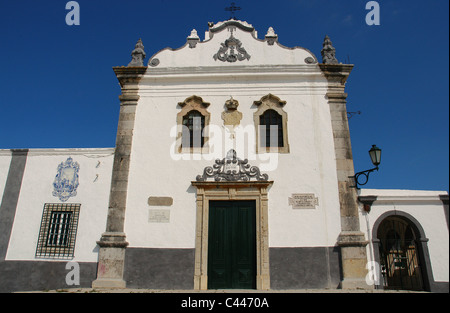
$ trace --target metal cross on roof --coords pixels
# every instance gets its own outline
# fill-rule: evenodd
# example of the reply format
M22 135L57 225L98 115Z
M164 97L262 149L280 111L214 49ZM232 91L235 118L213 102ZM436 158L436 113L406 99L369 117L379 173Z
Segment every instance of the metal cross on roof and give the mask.
M231 12L231 16L230 19L236 19L235 16L235 12L242 9L240 8L242 7L237 7L234 2L232 2L230 7L226 7L225 9L226 11L230 11Z

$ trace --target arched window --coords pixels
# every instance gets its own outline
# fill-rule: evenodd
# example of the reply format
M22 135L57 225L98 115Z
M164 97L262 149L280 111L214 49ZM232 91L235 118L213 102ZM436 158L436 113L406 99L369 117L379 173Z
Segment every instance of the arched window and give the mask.
M183 117L183 121L182 123L183 127L182 134L182 147L189 147L194 148L203 147L204 143L204 135L203 133L205 125L205 118L199 111L195 110L191 110Z
M282 109L286 105L286 101L283 101L279 98L269 93L258 101L254 101L254 105L258 106L258 110L254 113L254 121L257 135L256 138L257 142L256 149L257 153L272 152L285 153L289 153L289 148L287 130L287 113Z
M267 109L260 117L260 147L283 147L283 127L282 116L272 109Z
M176 149L176 153L208 153L209 149L208 139L209 140L208 128L210 121L210 113L206 110L210 103L204 102L202 98L194 95L179 103L178 104L181 110L177 115L177 122L178 128L177 132Z

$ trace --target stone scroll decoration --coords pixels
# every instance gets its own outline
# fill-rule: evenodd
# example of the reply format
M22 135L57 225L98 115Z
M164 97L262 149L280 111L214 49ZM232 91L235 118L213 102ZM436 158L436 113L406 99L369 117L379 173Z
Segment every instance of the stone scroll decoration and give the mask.
M225 182L250 181L253 179L257 181L268 181L268 174L261 174L260 169L256 166L252 166L249 164L247 159L244 160L237 158L235 150L231 149L227 154L226 157L221 160L216 158L215 164L204 169L203 175L198 175L196 178L197 181L202 182L207 181L208 178L212 178L215 182Z
M231 27L231 34L229 38L223 43L221 43L221 46L218 51L213 57L215 61L219 60L223 62L228 62L233 63L237 61L242 61L246 59L249 60L251 56L247 52L242 46L242 42L233 36L233 30Z

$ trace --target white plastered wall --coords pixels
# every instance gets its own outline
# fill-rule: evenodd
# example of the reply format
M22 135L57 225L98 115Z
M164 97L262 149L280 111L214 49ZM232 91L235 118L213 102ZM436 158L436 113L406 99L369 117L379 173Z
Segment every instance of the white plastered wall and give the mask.
M13 226L7 253L6 260L46 260L50 261L57 260L52 258L44 259L35 257L36 250L44 204L49 203L77 203L81 204L75 248L73 261L82 262L97 262L98 249L96 243L105 230L107 215L114 149L33 149L29 150ZM71 156L74 162L78 162L80 166L79 175L79 186L77 190L77 195L63 202L57 197L52 195L53 185L59 164L66 161Z
M3 195L9 170L11 159L11 155L12 155L10 150L0 150L0 204L3 197Z
M449 194L445 191L430 191L408 190L378 190L362 189L360 196L366 196L373 195L378 197L368 214L360 209L360 219L361 229L365 234L370 243L367 248L368 261L372 261L373 256L372 235L373 226L382 214L389 212L394 212L399 211L407 213L412 216L419 222L425 233L425 237L429 239L428 246L434 279L437 282L449 282L449 233L443 203L438 196Z
M224 103L232 97L239 102L238 110L244 114L239 126L254 128L253 114L258 108L252 103L271 93L287 103L283 108L288 114L288 134L290 154L271 154L270 164L261 153L254 158L255 145L246 146L243 152L237 149L239 158L249 158L249 164L257 166L275 182L269 190L269 246L274 247L303 247L334 246L340 231L340 217L334 146L329 109L325 96L327 89L327 82L317 65L306 64L304 58L313 56L308 51L300 48L288 49L256 40L248 33L235 29L234 35L251 56L250 60L233 63L214 61L213 56L230 33L225 29L206 42L200 43L193 50L187 46L177 51L166 49L152 57L160 60L158 67L150 67L141 82L139 88L140 99L137 106L131 158L125 229L130 247L173 248L195 248L196 189L190 185L206 166L212 166L216 158L223 158L230 147L219 146L208 154L184 155L173 152L176 133L176 117L180 110L178 103L193 95L199 96L211 105L206 109L211 113L210 131L219 130L213 134L225 138L221 115L225 108ZM287 202L293 193L314 193L319 202L315 209L295 210ZM170 211L170 223L149 223L149 210L162 209ZM173 197L173 205L165 207L152 207L147 204L149 196Z

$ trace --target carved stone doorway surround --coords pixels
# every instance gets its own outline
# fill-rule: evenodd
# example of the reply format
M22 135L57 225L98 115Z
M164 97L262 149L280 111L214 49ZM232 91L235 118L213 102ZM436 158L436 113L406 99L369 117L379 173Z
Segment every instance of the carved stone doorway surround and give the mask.
M207 274L208 264L208 235L209 213L209 200L223 200L227 201L238 200L255 200L256 204L256 266L257 270L256 275L256 286L257 290L270 290L269 255L268 226L268 187L272 185L273 181L241 181L233 182L225 181L221 182L215 181L195 181L191 184L197 188L196 209L196 228L195 259L194 290L208 290L207 284L208 280Z

